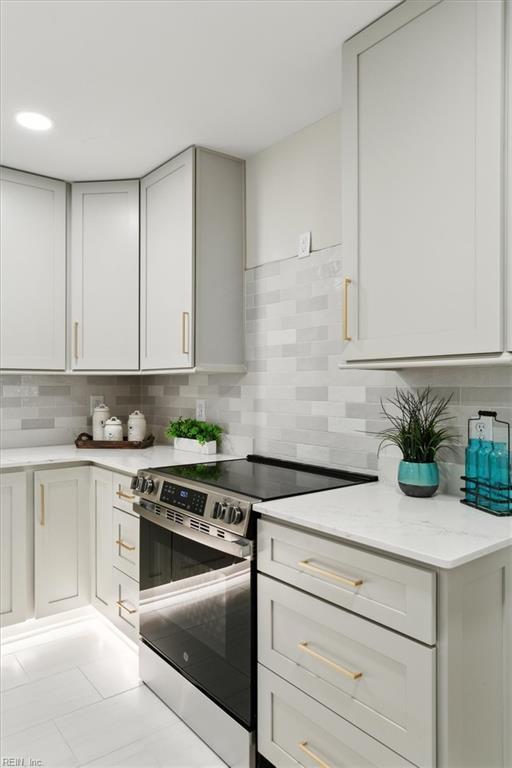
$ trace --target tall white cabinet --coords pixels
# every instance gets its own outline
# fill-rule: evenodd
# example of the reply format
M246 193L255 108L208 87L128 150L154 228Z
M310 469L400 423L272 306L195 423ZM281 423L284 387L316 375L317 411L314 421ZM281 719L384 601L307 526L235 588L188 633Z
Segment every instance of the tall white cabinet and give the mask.
M35 557L35 616L38 618L89 604L90 549L89 544L89 467L73 467L34 472L34 535Z
M0 625L5 626L23 621L27 618L28 554L26 477L24 472L0 473Z
M0 354L0 368L7 369L66 370L66 184L61 181L2 168L0 174L1 195Z
M508 0L506 7L506 18L507 30L506 34L507 44L506 58L507 68L506 82L507 86L506 94L507 118L506 150L507 158L507 181L505 191L505 216L506 238L506 270L508 278L508 288L506 306L508 314L508 332L506 349L512 353L512 1Z
M139 181L117 181L109 182L76 183L72 185L71 240L71 365L74 370L138 370L139 363Z
M200 148L190 148L141 180L141 369L149 371L189 369L194 367L200 370L242 370L244 365L243 332L244 192L244 161Z
M504 348L502 236L503 110L504 73L503 68L504 3L498 0L452 2L448 0L406 1L345 43L343 51L343 237L345 264L344 357L347 361L432 357L502 352Z

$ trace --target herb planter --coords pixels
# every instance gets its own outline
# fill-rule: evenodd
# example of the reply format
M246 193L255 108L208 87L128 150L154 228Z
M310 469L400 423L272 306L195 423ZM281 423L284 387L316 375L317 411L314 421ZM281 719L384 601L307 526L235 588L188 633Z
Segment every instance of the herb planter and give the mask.
M398 483L400 488L405 495L413 497L420 497L427 498L433 496L437 490L439 485L439 472L437 464L434 462L421 463L411 462L401 460L398 471Z
M192 452L205 455L211 455L217 453L217 445L216 441L210 441L205 443L201 443L197 440L193 439L174 437L174 448L177 450Z

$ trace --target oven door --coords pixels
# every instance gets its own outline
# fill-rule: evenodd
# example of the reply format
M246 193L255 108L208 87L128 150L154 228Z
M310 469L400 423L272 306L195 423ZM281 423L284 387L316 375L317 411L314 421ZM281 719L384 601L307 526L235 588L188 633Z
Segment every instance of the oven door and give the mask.
M136 504L140 517L140 638L189 680L249 730L254 727L254 644L255 576L251 542L244 540L229 542L164 519L155 520L155 515Z

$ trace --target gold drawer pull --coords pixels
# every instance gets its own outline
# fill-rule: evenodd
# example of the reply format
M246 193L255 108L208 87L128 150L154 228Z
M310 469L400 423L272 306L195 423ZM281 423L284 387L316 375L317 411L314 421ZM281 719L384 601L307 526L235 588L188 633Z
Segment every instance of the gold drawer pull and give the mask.
M339 581L350 586L355 587L361 586L363 583L363 579L352 579L348 577L342 576L330 571L311 564L308 560L299 561L298 565L302 567L310 570L314 572L328 577Z
M121 489L121 486L119 486L119 490L117 492L116 490L116 495L120 498L125 500L132 501L136 499L136 496L129 494L124 493Z
M348 289L352 282L351 278L344 278L343 285L343 341L351 341L352 337L349 335L348 326L348 317L349 313L348 308Z
M130 545L126 544L123 540L119 539L114 542L117 544L121 547L125 548L126 550L133 551L137 548L136 547L135 545Z
M303 741L298 744L300 749L312 759L322 768L330 768L330 766L319 757L312 751L308 747L308 741Z
M119 600L115 603L121 608L128 612L126 613L133 614L137 612L136 608L131 609L123 604L127 601L123 600Z
M74 322L73 326L74 332L74 356L75 360L79 360L78 339L79 322Z
M190 316L188 312L182 312L182 353L188 355L190 350L189 349L189 328Z
M345 668L310 648L308 642L302 642L298 644L298 648L315 658L330 666L347 677L353 680L359 679L363 676L363 672L354 672Z
M41 512L40 517L40 525L45 527L45 486L42 484L40 484L40 508Z

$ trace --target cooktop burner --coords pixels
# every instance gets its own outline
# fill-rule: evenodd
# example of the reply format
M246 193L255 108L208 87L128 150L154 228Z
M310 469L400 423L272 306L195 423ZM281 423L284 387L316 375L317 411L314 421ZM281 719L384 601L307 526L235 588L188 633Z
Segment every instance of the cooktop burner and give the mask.
M376 477L342 470L326 469L317 466L285 461L250 454L246 459L239 459L155 468L149 471L184 480L190 480L264 501L369 482L376 481Z

